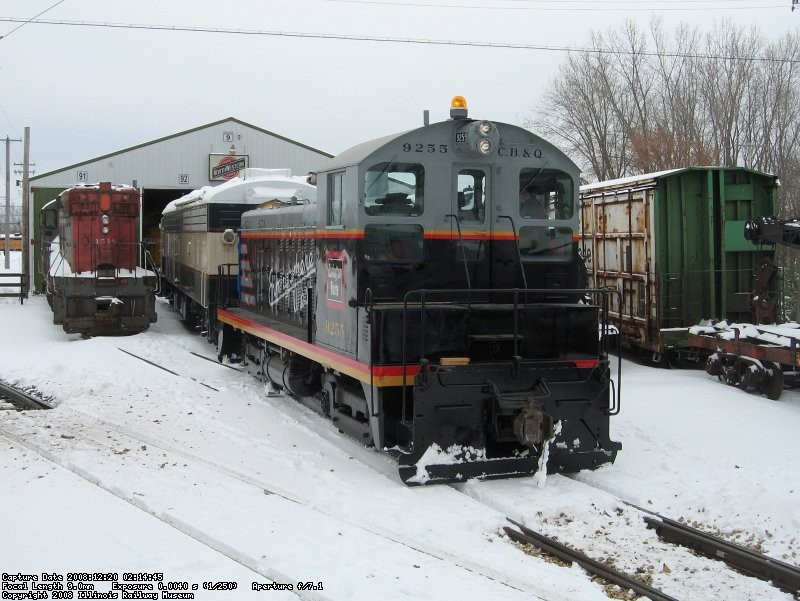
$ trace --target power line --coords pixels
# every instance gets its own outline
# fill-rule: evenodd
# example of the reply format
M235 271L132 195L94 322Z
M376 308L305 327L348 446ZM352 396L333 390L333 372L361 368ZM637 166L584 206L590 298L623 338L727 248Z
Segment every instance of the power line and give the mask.
M38 17L46 13L65 1L66 0L59 0L59 1L25 21L5 35L0 35L0 40L6 38L27 24L31 22Z
M585 0L504 0L511 2L539 2L563 5L558 7L536 6L520 6L480 5L450 4L423 2L409 2L405 1L395 2L384 0L324 0L330 2L369 5L404 7L441 8L464 10L556 11L604 12L619 11L646 11L651 12L674 11L703 11L758 10L777 8L785 9L786 5L750 6L709 6L687 7L677 6L665 7L663 2L654 2L655 6L647 7L642 6L643 3L635 0L607 0L603 4L626 4L635 6L599 6L589 3ZM729 2L734 1L752 2L752 0L676 0L680 2L702 3L713 2ZM584 6L562 6L565 4L580 4Z
M800 59L790 58L775 58L760 56L747 57L673 52L641 51L537 45L530 44L405 38L323 33L269 31L153 24L136 24L38 19L30 22L36 24L81 27L160 31L236 35L296 38L387 43L487 48L596 54L601 55L631 55L672 58L766 62L791 64L800 63ZM21 19L10 17L0 17L0 22L20 22Z
M659 6L672 4L717 3L729 4L733 2L752 2L752 0L604 0L603 4L655 4ZM501 2L524 4L548 3L565 4L586 4L590 0L495 0ZM362 0L366 3L371 1L380 2L385 0ZM323 1L329 1L333 2L338 0L320 0ZM463 5L459 4L452 5L459 7ZM800 0L792 0L795 4Z

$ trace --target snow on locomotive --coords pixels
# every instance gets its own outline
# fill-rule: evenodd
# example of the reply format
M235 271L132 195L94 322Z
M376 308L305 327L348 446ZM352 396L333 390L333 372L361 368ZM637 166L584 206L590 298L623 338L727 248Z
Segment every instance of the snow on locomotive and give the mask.
M143 331L156 321L155 296L158 285L157 273L138 266L141 251L139 220L140 199L138 189L104 183L76 186L65 190L41 209L40 218L43 239L41 271L48 301L53 311L54 324L61 324L66 332L93 335L131 334Z
M609 422L620 406L611 393L611 373L605 342L598 335L610 291L585 290L585 272L578 251L578 169L562 152L529 131L510 124L468 119L465 100L455 97L449 120L361 144L334 158L316 176L318 202L281 202L243 213L240 231L240 303L222 303L217 313L220 355L239 358L250 372L329 417L340 428L367 444L397 454L401 479L410 485L531 474L546 462L548 471L577 471L613 461L621 445L609 438Z

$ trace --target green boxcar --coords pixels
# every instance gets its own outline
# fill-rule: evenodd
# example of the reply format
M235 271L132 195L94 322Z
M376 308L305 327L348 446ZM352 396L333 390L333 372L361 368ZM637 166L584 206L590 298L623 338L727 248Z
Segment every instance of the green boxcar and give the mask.
M609 287L619 291L620 299L613 305L612 316L619 323L623 345L651 352L655 362L688 349L687 328L704 320L723 320L753 323L760 317L754 314L751 300L756 274L765 256L772 259L772 250L761 249L744 239L744 224L749 217L775 214L777 176L744 168L722 167L694 167L672 170L587 185L580 188L582 243L591 287Z

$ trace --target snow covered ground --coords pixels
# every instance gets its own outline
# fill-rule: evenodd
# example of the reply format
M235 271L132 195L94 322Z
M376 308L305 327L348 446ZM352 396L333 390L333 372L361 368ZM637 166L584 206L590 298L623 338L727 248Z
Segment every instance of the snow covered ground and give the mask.
M22 305L12 299L0 299L0 320L5 346L0 357L0 380L33 385L57 405L53 411L0 412L0 572L9 574L94 573L158 572L167 581L196 585L195 599L240 599L244 598L349 600L492 599L603 600L606 592L577 567L565 567L524 552L501 533L507 516L599 555L622 569L647 574L655 586L679 599L790 599L771 585L734 574L722 565L660 542L641 520L643 513L623 501L720 532L789 563L800 565L800 472L794 463L800 455L800 391L786 390L779 402L723 385L700 370L665 370L623 362L622 413L612 421L612 437L624 444L615 464L571 477L559 476L412 488L401 484L393 460L342 435L328 422L286 397L266 397L260 384L234 369L216 363L212 346L181 323L168 303L158 302L158 322L136 336L82 339L55 326L45 298L33 297ZM235 591L204 590L207 582L236 582ZM253 590L253 586L292 585L292 590Z

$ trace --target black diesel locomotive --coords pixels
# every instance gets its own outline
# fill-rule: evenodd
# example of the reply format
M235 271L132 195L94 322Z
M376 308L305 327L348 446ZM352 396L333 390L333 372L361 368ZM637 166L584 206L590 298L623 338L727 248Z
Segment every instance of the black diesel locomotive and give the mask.
M618 411L618 400L612 400L609 359L600 337L607 291L585 291L585 270L578 254L577 167L559 150L530 132L514 125L468 119L465 100L456 96L449 120L358 145L334 158L316 176L317 202L278 202L243 214L240 232L239 305L218 309L218 355L241 359L247 369L325 415L356 438L397 455L402 481L415 484L531 474L546 462L548 471L576 471L613 461L621 445L609 438L609 417Z

